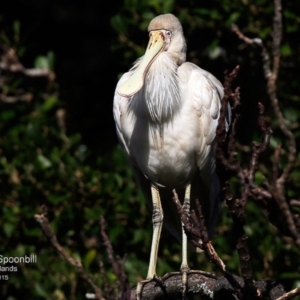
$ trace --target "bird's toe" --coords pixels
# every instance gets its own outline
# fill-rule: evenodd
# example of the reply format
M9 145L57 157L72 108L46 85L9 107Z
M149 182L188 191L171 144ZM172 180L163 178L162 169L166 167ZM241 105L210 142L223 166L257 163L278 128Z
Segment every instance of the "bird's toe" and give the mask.
M188 274L190 270L191 269L187 266L189 265L185 265L180 267L182 268L180 269L182 276L182 298L184 299L187 292L188 278Z
M138 282L136 290L136 298L137 300L141 300L142 295L144 287L147 283L152 282L154 281L164 292L165 290L165 286L163 281L160 277L155 274L152 278L148 278L144 280Z

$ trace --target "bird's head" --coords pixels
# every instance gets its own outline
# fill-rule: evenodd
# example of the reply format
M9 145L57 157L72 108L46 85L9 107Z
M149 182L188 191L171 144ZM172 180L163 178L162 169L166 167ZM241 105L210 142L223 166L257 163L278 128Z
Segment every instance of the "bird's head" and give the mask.
M145 54L141 59L136 69L132 73L130 77L118 88L118 93L122 96L129 98L138 92L143 86L145 77L152 63L161 53L165 51L169 53L179 66L186 60L186 45L181 24L175 16L171 14L164 14L156 17L151 21L148 28L149 34L149 42Z
M185 61L186 57L186 45L181 24L178 19L174 15L170 14L165 14L156 17L151 21L148 28L150 39L148 45L147 50L152 47L156 47L159 52L166 51L173 55L176 60L178 65L180 65Z

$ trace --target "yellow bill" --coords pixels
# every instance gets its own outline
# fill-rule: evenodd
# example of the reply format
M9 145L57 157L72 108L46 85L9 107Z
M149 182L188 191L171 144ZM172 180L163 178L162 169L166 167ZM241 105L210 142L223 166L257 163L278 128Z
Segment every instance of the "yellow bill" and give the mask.
M165 43L163 34L159 31L153 31L150 38L147 48L146 52L139 65L133 72L129 78L120 86L117 91L119 95L129 98L138 92L143 86L145 77L149 68L150 68L151 64L160 52L164 50Z

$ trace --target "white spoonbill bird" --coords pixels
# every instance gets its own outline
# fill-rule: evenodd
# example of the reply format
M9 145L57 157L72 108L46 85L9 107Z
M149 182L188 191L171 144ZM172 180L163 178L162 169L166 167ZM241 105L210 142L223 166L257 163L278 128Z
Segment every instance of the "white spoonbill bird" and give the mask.
M138 59L130 70L122 76L117 85L115 93L113 110L119 141L125 150L137 180L149 205L152 209L153 233L149 266L146 280L139 283L137 289L138 299L141 293L143 284L156 277L156 267L158 247L163 222L173 235L182 241L182 261L181 268L184 290L187 283L187 274L189 270L187 259L187 238L181 224L180 218L172 198L172 189L176 190L180 199L184 199L183 206L188 209L198 199L201 203L204 213L207 226L211 235L218 208L219 196L219 182L215 173L214 145L223 92L223 86L213 75L192 63L186 61L186 44L181 23L173 14L166 14L155 17L150 23L148 29L150 39L144 56Z

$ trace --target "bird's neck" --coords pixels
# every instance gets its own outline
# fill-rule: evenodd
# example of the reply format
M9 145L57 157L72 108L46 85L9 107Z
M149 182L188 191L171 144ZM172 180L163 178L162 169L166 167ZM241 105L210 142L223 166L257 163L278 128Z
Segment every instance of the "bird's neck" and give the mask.
M144 93L144 97L149 113L152 122L160 124L171 121L173 116L177 113L180 106L181 96L180 86L179 85L177 71L178 66L175 59L171 55L166 52L162 52L155 60L152 64L145 79Z

